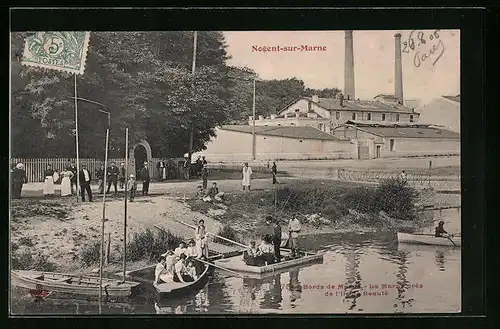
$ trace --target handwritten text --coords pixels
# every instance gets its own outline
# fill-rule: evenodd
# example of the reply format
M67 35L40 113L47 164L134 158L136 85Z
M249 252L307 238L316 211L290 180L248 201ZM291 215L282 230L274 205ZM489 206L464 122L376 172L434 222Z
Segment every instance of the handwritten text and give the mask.
M403 46L402 52L405 53L413 54L413 63L416 68L421 67L422 64L428 60L435 66L444 53L445 51L445 46L439 34L440 30L436 30L432 33L424 34L426 32L413 30L409 35L407 40L402 42Z

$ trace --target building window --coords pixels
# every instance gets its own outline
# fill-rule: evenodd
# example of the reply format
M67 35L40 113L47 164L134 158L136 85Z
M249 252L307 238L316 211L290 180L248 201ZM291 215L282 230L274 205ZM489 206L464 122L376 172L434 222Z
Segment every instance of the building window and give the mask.
M382 121L385 121L386 117L386 116L383 112L382 117Z
M323 131L323 124L319 124L318 127L319 130Z
M300 143L304 142L302 141L304 140L299 140Z
M400 118L399 114L396 114L396 121L398 121L399 123Z
M340 112L336 112L336 120L339 120L340 118Z
M370 121L371 119L371 113L367 113L367 120Z
M299 113L300 111L300 109L295 109L295 113Z
M308 102L308 111L311 112L312 110L312 102Z
M410 122L414 122L414 116L412 115L410 115Z
M356 120L356 113L352 113L352 120Z
M290 123L291 127L292 126L296 125L294 123Z
M390 139L390 151L394 151L394 146L395 140L394 139Z
M278 123L277 126L281 126L282 125Z

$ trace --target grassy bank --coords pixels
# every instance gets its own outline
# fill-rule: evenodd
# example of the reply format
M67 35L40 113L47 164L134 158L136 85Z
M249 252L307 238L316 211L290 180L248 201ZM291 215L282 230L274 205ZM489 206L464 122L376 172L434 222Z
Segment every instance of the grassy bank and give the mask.
M343 183L327 184L318 180L303 180L280 185L274 190L260 190L247 193L241 192L227 194L223 204L214 204L192 199L188 201L192 210L210 214L229 228L227 233L242 241L258 238L264 224L265 215L272 215L280 219L283 226L295 213L303 224L303 233L353 231L391 230L396 229L410 231L416 229L423 224L417 212L417 203L419 199L419 193L414 189L394 180L389 180L378 187L362 187Z

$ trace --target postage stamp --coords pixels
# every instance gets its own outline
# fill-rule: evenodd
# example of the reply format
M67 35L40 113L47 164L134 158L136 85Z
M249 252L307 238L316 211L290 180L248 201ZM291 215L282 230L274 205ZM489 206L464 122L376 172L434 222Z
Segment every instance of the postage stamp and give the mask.
M52 69L64 71L72 73L83 74L85 67L85 61L88 47L90 32L76 31L74 32L37 32L26 38L22 64L32 66Z

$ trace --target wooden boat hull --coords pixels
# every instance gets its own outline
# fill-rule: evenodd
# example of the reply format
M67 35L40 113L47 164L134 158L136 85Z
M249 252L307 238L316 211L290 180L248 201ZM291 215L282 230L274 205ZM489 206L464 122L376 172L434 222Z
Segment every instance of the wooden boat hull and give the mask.
M461 247L461 237L452 237L450 242L450 238L444 237L436 237L432 235L402 233L398 232L397 234L398 238L398 243L414 244L429 245L446 246L455 247Z
M323 254L321 253L319 254L307 254L303 257L264 266L250 266L245 264L241 256L233 257L216 261L215 260L215 264L228 269L231 270L243 273L260 274L272 273L301 265L316 263L319 263L323 261Z
M164 283L158 284L153 285L157 292L161 298L168 297L173 297L185 295L198 290L202 289L207 283L209 277L213 271L213 266L206 265L201 275L196 281L183 283L179 282Z
M74 295L91 297L95 296L99 296L99 277L82 276L50 272L33 271L11 270L11 283L15 286L31 290L38 290L42 289L54 293L66 295ZM103 278L103 290L102 295L106 297L129 297L135 292L139 285L138 282L127 281L123 283L118 280Z

